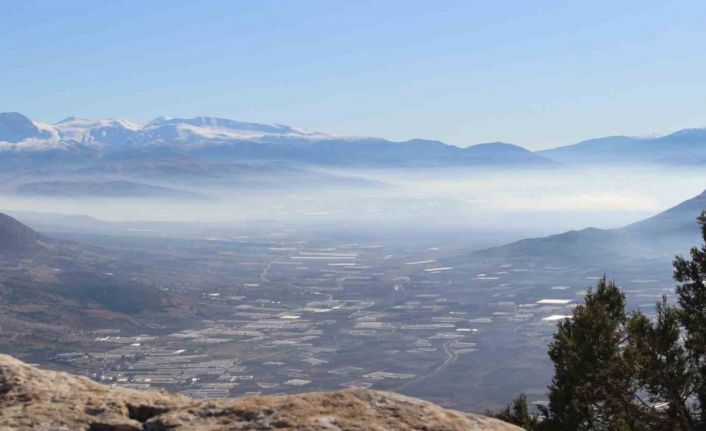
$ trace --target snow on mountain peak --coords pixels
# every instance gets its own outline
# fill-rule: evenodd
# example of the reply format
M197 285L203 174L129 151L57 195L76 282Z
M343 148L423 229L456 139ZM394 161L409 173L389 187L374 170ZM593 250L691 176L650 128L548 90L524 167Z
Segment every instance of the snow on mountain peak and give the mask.
M97 149L120 146L166 146L186 148L197 148L209 146L234 145L246 141L288 144L314 142L330 139L354 141L358 138L315 132L280 124L265 124L239 121L223 118L203 116L191 118L181 118L159 117L143 125L117 118L95 119L73 116L65 118L53 124L37 123L18 113L0 113L0 150L33 150L71 148L82 146Z
M201 116L188 119L163 117L158 118L148 123L143 130L145 134L165 139L194 142L199 141L219 141L257 139L269 136L276 137L288 137L311 140L323 139L332 136L325 134L307 131L302 129L296 129L289 126L278 124L266 124L243 122L222 118Z
M40 143L55 144L61 142L64 147L78 144L94 146L133 144L185 145L194 146L221 144L244 140L279 139L294 139L300 141L315 141L339 136L313 132L280 124L264 124L239 121L215 117L202 116L191 118L181 118L159 117L144 125L135 123L122 119L94 119L72 116L66 118L52 125L34 122L20 113L1 113L0 118L0 141L4 141L2 148L21 149L16 143L32 140L32 147L40 147Z
M42 143L55 143L58 139L58 133L49 125L32 121L27 117L19 113L13 112L0 113L0 141L2 148L14 148L25 142L31 141L33 148Z
M136 124L123 119L110 119L96 120L78 117L69 117L53 125L61 139L67 141L73 141L92 144L100 143L109 144L120 144L131 138L139 132L144 126Z

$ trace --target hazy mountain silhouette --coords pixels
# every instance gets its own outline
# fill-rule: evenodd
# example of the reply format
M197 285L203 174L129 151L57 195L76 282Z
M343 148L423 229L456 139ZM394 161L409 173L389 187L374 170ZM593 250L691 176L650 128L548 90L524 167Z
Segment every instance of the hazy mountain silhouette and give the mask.
M671 164L700 165L706 163L706 128L700 129L684 129L662 137L642 138L623 136L616 136L587 140L580 143L537 152L542 155L562 163L582 165L600 163L633 165L640 164Z
M17 194L28 196L57 196L72 197L137 198L180 199L189 200L202 200L208 198L203 195L183 190L128 181L85 182L71 181L49 181L23 184L17 188Z
M636 259L662 257L669 261L674 255L684 253L691 247L699 243L699 230L696 219L702 210L706 209L706 190L699 195L652 217L618 229L608 229L586 228L540 238L525 239L505 245L477 252L478 256L505 258L515 258L522 257L568 263L580 262L589 264L607 262L617 259Z
M32 229L6 214L0 213L0 253L5 254L26 254L44 248L46 244L49 240Z

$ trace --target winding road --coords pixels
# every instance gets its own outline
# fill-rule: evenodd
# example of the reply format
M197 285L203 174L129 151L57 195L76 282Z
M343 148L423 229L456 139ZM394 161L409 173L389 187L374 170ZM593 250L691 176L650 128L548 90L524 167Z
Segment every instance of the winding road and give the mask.
M451 364L456 361L459 355L453 348L454 341L448 341L442 345L443 350L447 357L442 363L429 373L419 376L391 389L394 391L404 389L404 388L417 383L435 375L442 371Z

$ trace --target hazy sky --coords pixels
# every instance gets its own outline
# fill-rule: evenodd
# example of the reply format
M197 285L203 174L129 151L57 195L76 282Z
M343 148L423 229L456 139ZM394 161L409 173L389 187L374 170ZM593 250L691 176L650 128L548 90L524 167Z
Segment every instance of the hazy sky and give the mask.
M500 139L537 149L604 135L661 133L684 127L706 127L706 5L701 1L460 1L144 1L4 1L0 9L0 111L18 111L40 121L55 122L67 116L122 117L142 123L160 115L177 116L215 115L247 121L283 123L320 131L401 139L416 137L439 139L460 146Z

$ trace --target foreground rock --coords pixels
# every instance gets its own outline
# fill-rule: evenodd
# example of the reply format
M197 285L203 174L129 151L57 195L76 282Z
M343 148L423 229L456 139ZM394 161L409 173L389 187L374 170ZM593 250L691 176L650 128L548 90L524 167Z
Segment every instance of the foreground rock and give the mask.
M212 400L198 401L164 393L139 391L105 386L83 378L64 373L40 370L25 364L7 355L0 355L0 431L19 430L155 431L162 430L327 430L388 430L463 431L480 430L515 431L520 429L494 419L444 409L427 402L391 393L367 390L354 390L275 396L257 396L225 400Z

